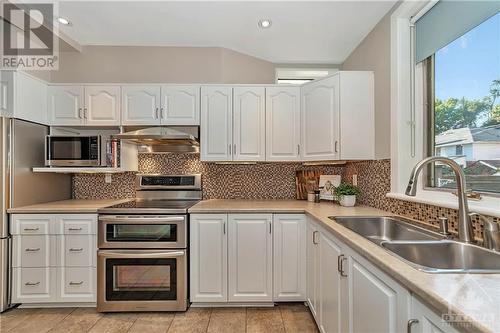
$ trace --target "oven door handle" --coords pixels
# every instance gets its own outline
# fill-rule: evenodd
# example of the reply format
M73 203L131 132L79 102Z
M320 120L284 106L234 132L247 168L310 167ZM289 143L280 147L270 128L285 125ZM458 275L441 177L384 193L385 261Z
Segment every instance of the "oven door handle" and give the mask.
M154 258L177 257L185 256L186 252L184 251L169 251L163 252L129 251L99 251L97 255L106 258L110 257L115 258Z
M182 216L159 217L157 216L153 217L143 216L132 217L114 216L101 216L98 221L105 222L109 222L113 223L117 222L122 223L135 223L139 221L150 222L167 222L184 221L186 217Z

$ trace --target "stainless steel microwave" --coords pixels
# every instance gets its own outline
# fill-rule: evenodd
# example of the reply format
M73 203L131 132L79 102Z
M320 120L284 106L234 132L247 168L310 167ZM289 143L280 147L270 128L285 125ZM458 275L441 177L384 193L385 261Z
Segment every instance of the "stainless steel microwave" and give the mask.
M94 166L96 167L101 166L102 148L102 140L100 136L69 136L47 135L45 145L45 165L48 166L67 167L78 166Z

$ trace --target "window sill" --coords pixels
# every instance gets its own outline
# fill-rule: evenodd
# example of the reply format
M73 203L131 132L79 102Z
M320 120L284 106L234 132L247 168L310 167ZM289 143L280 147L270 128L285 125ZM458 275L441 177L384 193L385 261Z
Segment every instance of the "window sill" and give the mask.
M458 201L456 196L448 192L435 191L423 190L419 190L415 197L405 195L404 193L388 193L386 197L407 201L421 203L453 209L458 209ZM468 200L469 211L491 216L500 217L500 198L489 196L483 196L483 198L479 201Z

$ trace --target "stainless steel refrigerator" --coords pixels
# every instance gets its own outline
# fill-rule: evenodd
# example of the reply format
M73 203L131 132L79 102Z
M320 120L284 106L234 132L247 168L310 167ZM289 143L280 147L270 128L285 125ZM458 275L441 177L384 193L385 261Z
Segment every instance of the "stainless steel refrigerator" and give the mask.
M49 130L47 126L19 120L0 117L0 185L1 189L0 204L0 312L4 311L10 307L11 283L11 249L12 243L9 231L9 224L7 210L12 207L17 207L51 201L67 199L71 198L71 176L62 174L41 174L32 172L32 166L44 166L44 151L45 137Z

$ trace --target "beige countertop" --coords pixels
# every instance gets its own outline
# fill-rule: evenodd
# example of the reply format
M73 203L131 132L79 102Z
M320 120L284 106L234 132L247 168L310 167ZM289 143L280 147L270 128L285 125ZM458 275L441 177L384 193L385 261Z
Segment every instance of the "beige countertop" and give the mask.
M257 213L261 212L278 213L304 213L314 218L325 228L341 241L355 250L400 283L434 309L438 313L450 313L470 318L471 322L457 328L462 331L473 332L500 332L500 274L432 274L419 271L410 266L387 251L357 234L329 219L328 216L371 215L394 215L387 212L370 207L358 206L350 208L326 203L315 204L306 201L288 200L269 200L265 201L249 200L205 200L193 206L188 212L193 213Z
M56 201L32 205L12 208L7 211L9 213L23 214L36 213L96 213L98 209L99 209L130 200L132 199L110 199L94 200L72 199L66 200Z

